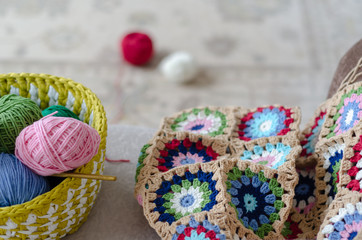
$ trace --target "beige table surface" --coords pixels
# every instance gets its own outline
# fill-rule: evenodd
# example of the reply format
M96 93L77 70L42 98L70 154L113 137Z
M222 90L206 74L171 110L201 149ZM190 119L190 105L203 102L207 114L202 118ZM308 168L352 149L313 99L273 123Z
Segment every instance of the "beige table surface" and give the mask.
M134 177L138 158L140 150L145 143L151 138L155 130L148 128L136 127L121 125L110 125L108 130L107 147L107 157L111 159L127 159L131 161L130 163L114 163L106 162L105 167L104 174L117 176L118 180L115 182L103 182L101 189L94 206L87 220L79 230L75 233L66 237L67 240L145 240L160 239L154 230L149 227L148 223L143 214L142 208L133 197Z

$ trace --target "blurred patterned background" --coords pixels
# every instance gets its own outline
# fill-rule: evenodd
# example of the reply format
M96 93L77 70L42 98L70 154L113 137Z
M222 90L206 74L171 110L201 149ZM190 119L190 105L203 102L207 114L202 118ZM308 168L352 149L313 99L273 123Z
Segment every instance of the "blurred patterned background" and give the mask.
M236 105L250 107L275 103L301 106L303 115L303 122L306 122L320 102L324 100L338 61L351 45L362 37L362 1L312 0L298 1L276 0L272 1L224 0L175 1L165 0L30 0L0 0L0 72L30 72L45 73L72 78L93 90L103 102L110 123L121 123L153 127L157 127L161 118L185 108L203 105ZM194 82L182 85L173 84L163 79L157 68L159 61L168 54L178 50L184 50L193 54L201 67L201 73ZM126 33L137 30L144 31L154 39L156 55L150 64L143 67L133 67L122 62L118 47L119 41Z

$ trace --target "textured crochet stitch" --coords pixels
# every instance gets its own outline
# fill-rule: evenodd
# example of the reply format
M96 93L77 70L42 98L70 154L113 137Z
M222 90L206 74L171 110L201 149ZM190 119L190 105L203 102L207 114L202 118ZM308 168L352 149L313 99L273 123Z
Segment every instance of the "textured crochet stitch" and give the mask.
M231 201L229 204L234 208L241 223L247 228L252 230L261 238L262 238L274 229L271 224L275 221L280 219L279 210L285 206L281 198L284 192L275 178L269 179L264 176L263 171L256 174L249 168L247 168L244 173L235 167L227 174L228 178L226 183L227 187L227 191L231 196Z
M274 144L270 143L267 143L265 147L259 146L260 145L255 145L252 151L245 150L241 156L241 160L246 160L254 162L263 165L267 166L273 169L278 169L278 167L282 165L286 160L286 157L290 152L292 148L288 145L285 145L281 143Z
M144 213L150 224L163 239L180 240L202 239L206 240L217 239L315 239L318 232L329 221L325 216L329 214L328 206L338 206L341 197L347 191L359 194L362 203L362 159L362 130L358 130L360 121L357 111L358 93L361 84L355 84L348 87L319 106L303 132L299 132L300 115L299 109L275 105L253 109L247 109L240 107L207 107L186 110L164 119L160 130L157 134L141 152L137 173L138 177L135 192L136 197L142 196ZM333 228L321 239L353 239L359 230L359 217L355 212L350 215L357 220L352 223L347 215L343 229L341 223L332 222ZM349 129L341 125L331 137L330 133L332 125L351 124ZM338 129L345 129L340 134ZM345 96L341 103L341 95Z
M203 211L210 211L216 203L216 196L218 192L215 188L216 181L212 179L214 173L206 173L200 170L195 175L189 172L185 172L185 176L181 177L177 175L173 175L172 181L163 181L161 187L156 191L157 197L154 201L156 207L152 210L160 214L158 221L167 222L171 224L175 221L185 216Z
M239 125L239 139L247 141L263 137L269 137L274 136L283 135L287 134L290 130L289 125L295 121L291 116L292 114L291 109L286 108L282 107L275 107L271 106L264 108L259 108L254 112L249 112L246 116L241 119L241 123Z
M172 131L183 131L190 132L198 134L206 134L212 136L222 135L224 132L224 130L227 126L227 122L226 115L217 110L213 111L208 108L201 109L194 108L190 112L186 113L182 113L182 115L175 119L173 124L171 126Z
M159 164L157 168L163 172L167 171L172 168L188 164L191 164L209 162L214 160L218 157L218 153L215 152L211 146L204 146L201 140L199 140L196 142L191 142L189 138L185 138L184 140L173 139L172 141L165 144L165 148L159 151L161 156L157 158Z
M346 132L358 123L362 117L362 87L357 88L359 89L352 90L341 97L340 102L336 107L337 111L333 118L334 124L330 129L331 132L327 135L327 138L342 134Z
M218 225L214 225L211 223L206 219L201 222L196 221L194 217L192 216L191 215L189 222L186 224L182 224L177 226L176 229L176 233L172 235L172 240L226 240L226 236L225 235L220 233L220 228Z
M315 122L313 126L311 127L310 132L304 135L304 140L301 141L302 151L301 156L311 156L315 151L315 147L319 137L322 126L325 121L326 116L325 118L326 113L327 112L323 111L315 118Z

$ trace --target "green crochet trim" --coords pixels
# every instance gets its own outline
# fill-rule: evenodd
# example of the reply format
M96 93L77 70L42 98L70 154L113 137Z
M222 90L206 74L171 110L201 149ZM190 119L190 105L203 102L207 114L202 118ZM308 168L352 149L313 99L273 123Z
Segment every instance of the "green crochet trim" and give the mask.
M215 136L224 134L224 130L227 126L227 122L226 115L216 110L217 111L213 111L208 108L203 109L199 109L196 108L192 109L191 113L184 113L179 117L175 119L173 125L172 123L171 128L173 131L177 131L176 129L180 127L179 123L186 121L189 115L192 114L196 115L200 113L202 111L204 111L205 115L208 116L212 114L213 115L216 117L219 117L221 120L221 125L217 131L211 132L207 134L213 137L215 137Z
M148 144L147 144L142 147L140 155L138 159L138 163L137 165L135 178L136 184L138 181L138 176L140 173L141 169L145 166L143 162L144 160L148 155L146 152L146 150L152 145Z
M337 194L337 174L339 171L341 163L341 159L340 161L337 162L337 160L334 166L332 166L333 171L332 175L333 179L333 192Z

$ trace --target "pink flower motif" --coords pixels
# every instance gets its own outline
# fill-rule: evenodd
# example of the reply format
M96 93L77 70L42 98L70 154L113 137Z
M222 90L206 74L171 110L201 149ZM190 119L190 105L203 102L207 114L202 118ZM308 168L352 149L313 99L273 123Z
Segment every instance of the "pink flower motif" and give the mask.
M173 158L173 165L174 167L181 166L187 164L202 163L203 161L203 157L198 155L197 153L193 154L192 155L189 151L185 156L183 153L179 152L179 155L174 157Z
M355 232L359 232L361 230L362 226L362 222L357 223L354 221L353 220L352 225L346 224L345 225L345 230L340 233L341 237L342 237L341 240L348 240L350 236L351 233Z
M189 131L190 131L198 133L205 130L206 131L207 131L211 128L213 123L211 119L203 118L198 118L192 121L191 121L184 126L184 130Z
M343 102L344 103L342 107L337 111L341 114L339 118L337 119L336 124L334 131L336 135L342 134L352 127L356 125L362 117L362 95L352 94L351 97L346 97Z

